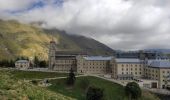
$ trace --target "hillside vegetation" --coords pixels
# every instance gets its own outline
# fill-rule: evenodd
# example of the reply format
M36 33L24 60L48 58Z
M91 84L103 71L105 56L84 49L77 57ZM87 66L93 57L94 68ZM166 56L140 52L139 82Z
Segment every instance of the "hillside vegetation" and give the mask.
M68 87L65 83L66 80L64 79L52 80L49 82L53 84L47 88L50 88L48 89L54 91L58 93L60 93L67 96L75 98L79 100L86 100L86 94L87 90L82 88L82 80L84 80L86 79L87 82L87 78L89 80L90 84L90 86L93 86L98 87L104 89L104 100L128 100L128 98L125 93L124 88L124 87L118 84L102 79L90 76L87 76L83 77L78 77L76 80L76 81L75 85L71 88ZM138 99L141 100L161 100L158 97L151 93L147 91L142 91L142 97Z
M11 75L9 71L0 70L0 100L75 100L71 98L60 94L56 92L56 93L49 91L45 88L40 87L24 81L23 80L19 80Z
M58 48L60 49L64 49L80 51L82 50L92 54L95 55L104 55L109 54L113 55L114 54L114 50L111 49L105 45L93 39L88 38L83 36L71 35L68 34L63 31L55 30L46 30L32 26L32 25L23 24L19 23L18 22L13 20L7 21L0 20L0 59L4 59L13 58L19 56L27 56L31 58L32 58L36 55L40 57L40 58L47 59L48 55L48 51L49 43L53 36L54 40L58 43Z

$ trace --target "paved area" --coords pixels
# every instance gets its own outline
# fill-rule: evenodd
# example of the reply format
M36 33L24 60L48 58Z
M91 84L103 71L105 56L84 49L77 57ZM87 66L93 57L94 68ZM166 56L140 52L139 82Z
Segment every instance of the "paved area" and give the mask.
M50 80L61 79L68 78L66 77L55 77L53 78L48 78L40 79L36 79L26 80L29 81L35 80L40 81L45 79ZM86 76L88 75L78 75L75 77L81 77Z
M155 93L159 94L170 95L170 91L165 89L153 89L145 88L141 87L142 89ZM112 78L107 78L97 75L91 75L89 76L93 76L107 80L121 85L124 86L126 86L127 82L123 82L118 80L110 79Z

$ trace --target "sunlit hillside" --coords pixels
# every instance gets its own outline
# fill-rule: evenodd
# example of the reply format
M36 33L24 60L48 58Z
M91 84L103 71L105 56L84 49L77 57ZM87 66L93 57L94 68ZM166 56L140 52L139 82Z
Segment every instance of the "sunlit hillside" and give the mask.
M69 35L64 32L56 30L46 30L29 25L25 24L18 23L18 22L13 20L9 21L4 21L0 20L0 59L13 58L19 56L29 56L27 57L32 58L36 55L40 57L40 58L47 59L48 55L48 52L49 42L52 38L53 37L56 42L58 42L59 49L67 49L80 51L81 50L93 53L94 54L113 54L114 52L113 50L103 44L99 43L99 42L92 39L87 38L82 36L70 35ZM51 33L53 34L48 34Z

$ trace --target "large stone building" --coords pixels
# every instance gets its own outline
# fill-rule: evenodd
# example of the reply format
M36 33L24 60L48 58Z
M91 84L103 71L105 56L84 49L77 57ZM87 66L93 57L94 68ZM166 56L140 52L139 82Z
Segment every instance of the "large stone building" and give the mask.
M125 80L133 79L136 78L140 78L144 76L144 70L143 72L144 68L144 65L142 60L136 59L119 58L118 58L113 60L112 60L111 64L112 72L112 77L116 79Z
M156 88L163 88L169 86L170 86L170 61L167 59L150 59L130 58L115 58L111 56L110 57L106 56L90 56L84 53L72 51L61 51L56 48L56 45L54 41L50 41L49 64L49 69L52 70L60 72L68 72L72 68L75 72L85 74L100 74L104 75L108 74L112 76L110 77L119 80L137 80L139 81L145 79L147 80L145 84L143 84L147 87ZM150 84L146 83L150 81ZM152 58L152 57L153 56L149 57Z
M49 58L49 69L60 72L70 72L68 71L72 68L76 73L77 71L77 56L79 55L84 56L87 54L77 51L65 51L61 50L63 51L57 49L56 43L53 41L50 42Z
M152 62L151 60L145 68L144 71L145 78L153 80L158 80L158 88L164 88L168 86L169 84L170 86L169 82L170 74L170 61L168 60L153 60Z
M106 74L111 73L111 69L110 62L113 58L113 57L97 56L78 56L77 59L77 71L78 73L93 74Z

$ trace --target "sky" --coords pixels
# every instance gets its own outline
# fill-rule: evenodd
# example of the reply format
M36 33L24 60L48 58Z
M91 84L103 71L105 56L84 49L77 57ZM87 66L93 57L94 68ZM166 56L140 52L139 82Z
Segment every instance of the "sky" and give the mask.
M31 23L36 22L41 23L40 25L41 27L50 29L53 28L64 30L70 34L74 34L83 35L97 40L105 44L114 49L130 50L143 49L151 49L155 48L170 49L170 0L0 0L0 19L9 20L13 19L19 21L23 23Z

